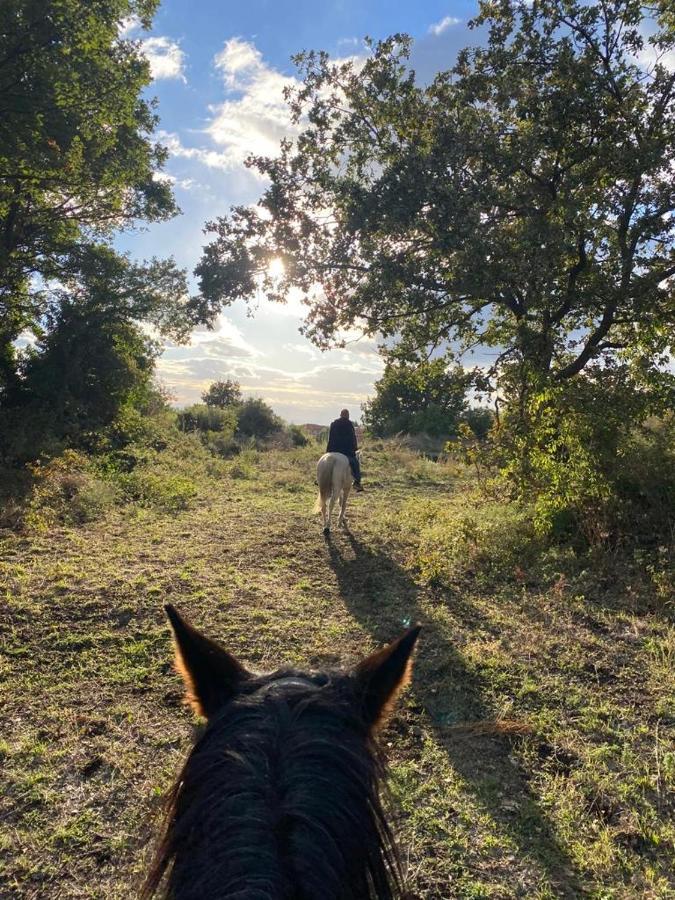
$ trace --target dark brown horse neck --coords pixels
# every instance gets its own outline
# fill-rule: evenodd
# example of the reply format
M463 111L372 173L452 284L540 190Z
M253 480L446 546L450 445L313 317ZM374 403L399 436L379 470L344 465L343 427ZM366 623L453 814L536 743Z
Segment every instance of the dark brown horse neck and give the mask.
M171 793L164 837L142 896L189 900L232 898L239 900L386 900L400 896L400 864L380 800L379 788L384 772L382 759L360 710L353 676L340 673L312 675L286 670L271 676L249 679L238 694L211 719L190 754Z

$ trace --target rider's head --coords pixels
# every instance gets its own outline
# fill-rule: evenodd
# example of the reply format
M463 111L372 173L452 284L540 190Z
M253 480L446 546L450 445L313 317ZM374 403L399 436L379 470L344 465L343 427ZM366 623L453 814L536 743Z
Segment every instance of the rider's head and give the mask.
M345 419L349 419L349 410L345 409L342 409L340 413L340 417Z

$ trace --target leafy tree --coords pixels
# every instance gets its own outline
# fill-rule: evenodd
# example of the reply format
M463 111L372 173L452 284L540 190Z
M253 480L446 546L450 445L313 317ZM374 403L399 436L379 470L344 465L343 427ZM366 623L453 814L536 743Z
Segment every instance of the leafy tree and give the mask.
M376 436L386 436L400 432L411 433L425 432L433 436L449 436L455 432L460 418L466 407L465 396L469 379L460 366L450 369L443 358L420 363L390 362L386 367L383 375L375 384L375 397L364 405L363 420L367 428Z
M128 320L111 314L110 308L92 309L85 305L66 302L57 310L53 327L40 342L39 351L28 359L25 370L28 397L50 411L53 430L61 435L76 438L84 432L92 432L112 422L119 409L127 403L141 400L151 381L158 347Z
M225 410L212 405L202 404L195 404L180 411L177 418L178 426L181 431L188 432L198 431L205 432L225 432L233 436L237 426L237 416L236 411L231 409Z
M309 437L302 427L295 424L290 424L287 429L288 434L294 447L305 447L311 442Z
M115 229L139 219L163 220L176 211L168 184L155 177L167 154L151 140L156 121L152 103L141 98L141 91L150 81L149 67L137 43L119 37L122 20L136 14L148 28L158 0L4 0L0 7L0 400L6 387L16 381L16 361L13 343L21 330L38 328L47 306L44 285L52 280L72 277L84 248L91 240L106 237Z
M211 384L207 391L202 394L202 400L205 405L223 409L241 404L242 398L239 382L231 379L223 381L218 381Z
M452 71L441 73L429 85L418 85L407 63L410 40L401 34L372 45L366 63L332 62L326 53L306 52L297 57L303 83L288 93L291 119L302 128L296 142L284 141L278 158L254 157L249 163L270 182L257 207L239 207L209 226L214 236L198 267L202 312L214 316L221 305L262 291L276 301L299 289L310 305L307 331L320 346L339 340L340 330L357 324L393 340L399 357L414 358L421 347L451 345L460 352L476 345L498 348L494 370L507 401L526 411L526 399L549 385L560 385L621 359L650 381L660 378L675 324L675 191L672 169L675 140L675 74L663 62L675 49L675 26L670 5L664 0L646 9L639 0L538 0L483 2L476 23L488 25L488 46L462 51ZM271 257L284 260L283 277L268 272ZM640 61L647 51L656 55L655 63Z
M56 435L76 439L110 424L124 405L141 402L148 394L159 344L140 328L140 323L152 323L159 334L182 338L191 324L184 301L186 294L185 274L176 270L172 262L154 260L139 266L103 245L85 245L77 249L77 263L71 276L45 293L45 308L38 344L26 354L20 368L20 389L5 406L29 422L36 411L42 410L41 418Z
M488 436L495 423L495 413L490 409L483 406L475 406L467 409L463 415L462 420L478 440L484 441Z
M281 430L283 426L283 422L261 398L248 398L241 405L239 409L237 430L240 435L257 438L264 439Z

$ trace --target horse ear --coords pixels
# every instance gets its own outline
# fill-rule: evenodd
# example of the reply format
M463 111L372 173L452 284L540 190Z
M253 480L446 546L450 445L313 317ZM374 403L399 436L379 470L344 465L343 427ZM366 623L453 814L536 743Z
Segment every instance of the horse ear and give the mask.
M369 656L358 665L355 671L357 691L360 696L367 724L375 730L389 715L399 693L409 682L412 670L412 655L422 626L416 626L407 631L395 641Z
M175 666L185 682L188 702L197 713L207 718L213 715L228 700L234 695L240 682L250 677L248 673L240 663L217 643L203 635L185 620L172 605L166 604L165 609L173 630L175 649Z

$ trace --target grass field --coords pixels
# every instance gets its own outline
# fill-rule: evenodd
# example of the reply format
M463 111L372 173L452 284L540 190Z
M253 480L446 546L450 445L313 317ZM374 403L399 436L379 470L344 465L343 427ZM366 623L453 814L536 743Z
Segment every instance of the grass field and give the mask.
M313 448L247 455L223 467L222 476L199 480L197 495L185 510L169 512L132 504L111 507L101 519L79 526L3 533L0 555L1 718L0 895L4 898L108 898L133 897L147 859L161 799L192 739L194 720L182 704L181 685L171 666L170 635L161 605L168 600L253 667L276 668L280 662L313 667L348 664L418 620L424 624L413 683L384 737L392 767L392 801L411 892L421 898L533 897L675 898L673 861L675 757L673 742L675 641L671 590L662 571L643 561L617 557L593 562L567 554L530 558L518 541L519 527L475 494L468 473L454 465L436 465L396 449L373 452L365 460L367 493L350 499L350 527L325 542L314 515ZM499 732L490 721L514 722Z

